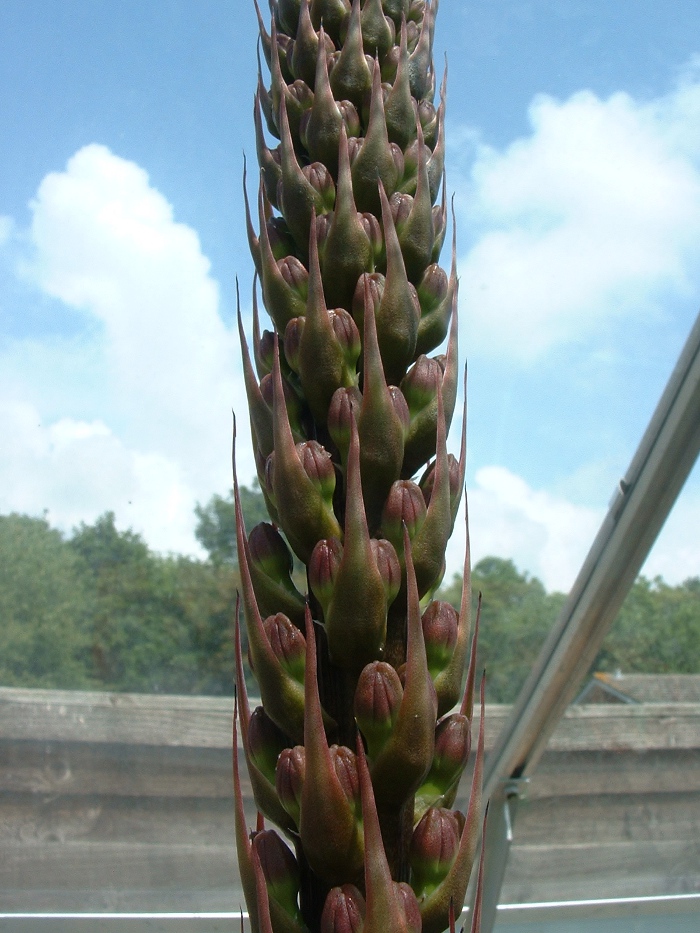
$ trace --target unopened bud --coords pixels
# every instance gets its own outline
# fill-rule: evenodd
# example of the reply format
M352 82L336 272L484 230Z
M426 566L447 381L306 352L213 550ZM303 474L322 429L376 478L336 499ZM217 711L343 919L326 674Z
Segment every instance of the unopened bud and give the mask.
M403 379L400 386L409 408L412 417L433 401L437 394L437 383L443 376L443 371L437 358L430 358L425 355L421 354Z
M269 219L266 224L268 236L273 255L276 260L280 260L289 255L295 250L295 244L293 238L286 223L282 217L275 216Z
M365 295L366 284L368 287L367 296L372 305L376 316L380 306L385 284L385 277L380 273L365 273L359 277L352 301L352 315L358 327L362 331L364 323Z
M461 827L455 812L442 808L430 807L426 812L414 830L409 855L412 871L413 889L419 897L429 895L443 881L455 859L459 846Z
M325 500L331 503L336 482L335 469L329 452L317 441L311 440L296 445L296 451L303 468L309 478Z
M285 669L294 679L303 685L304 679L306 644L303 634L283 612L265 619L264 626L272 651Z
M461 479L459 462L452 453L447 455L448 465L450 496L451 502L454 502L458 497L461 491L460 482ZM434 486L436 461L433 461L428 467L424 473L419 484L427 505L429 506Z
M399 388L395 386L389 386L389 391L394 409L400 420L406 433L410 425L410 414L408 405L403 394Z
M357 723L367 743L369 758L374 759L378 755L390 736L400 707L403 691L398 674L391 664L379 660L367 665L361 672L355 692L354 711Z
M342 557L343 550L340 541L336 539L322 539L314 546L308 566L308 576L311 589L326 614L328 605L333 595L335 581Z
M328 431L341 454L344 465L346 460L351 436L351 425L353 416L356 422L359 417L362 398L358 388L354 386L349 388L342 387L336 390L331 399L327 419Z
M400 882L396 884L396 890L404 917L404 923L403 928L408 933L421 933L423 926L419 903L413 888L407 882Z
M435 600L429 604L422 617L422 625L429 671L433 679L444 670L452 657L457 639L459 624L458 614L452 605L448 602Z
M295 372L299 373L299 349L301 338L305 324L305 317L302 316L291 319L288 323L285 329L284 338L284 355L291 369Z
M290 551L281 535L275 526L268 522L262 522L253 527L249 536L249 542L250 556L253 564L269 577L277 582L285 581L293 569L293 560Z
M342 307L329 311L329 319L336 338L342 350L346 365L353 374L362 348L361 340L358 328L350 313Z
M364 922L365 912L365 901L360 891L353 884L345 884L341 887L334 887L327 895L320 923L320 933L361 933Z
M383 535L402 553L403 549L403 524L405 523L411 540L417 534L426 518L427 510L423 496L419 486L411 480L398 480L392 484L390 491L383 509L381 526Z
M392 603L398 594L401 583L401 569L395 547L388 539L370 539L370 547L378 570L383 582L388 606Z
M293 256L287 256L278 263L279 270L284 280L302 301L306 302L308 295L308 272L300 260Z
M384 265L386 260L384 254L384 239L381 227L379 221L372 212L365 212L360 215L361 223L370 243L374 266Z
M345 125L348 137L356 137L360 135L362 127L360 118L356 108L350 101L344 100L337 103L337 105Z
M427 267L417 288L422 315L429 314L439 307L447 295L449 284L447 274L436 262Z
M332 745L329 750L334 769L344 793L349 803L355 807L357 813L361 811L359 778L355 753L346 746Z
M297 900L300 882L299 868L296 859L289 848L274 830L262 830L253 836L253 845L259 857L269 894L285 911L293 916L297 916L299 912Z
M435 784L446 790L460 777L467 763L471 747L471 724L466 716L461 713L454 713L440 720L436 729L434 758L430 773L430 780Z
M275 776L275 787L279 798L282 805L298 826L299 818L301 794L306 772L305 757L305 750L303 746L296 746L292 748L286 748L281 752L277 761Z
M251 715L248 725L248 740L251 757L258 768L268 779L272 783L274 782L277 762L279 755L290 744L284 734L265 712L263 707L257 707Z
M317 213L332 211L335 203L335 184L331 175L326 166L319 162L314 162L302 169L304 175L310 183L313 188L321 195L321 209L317 208Z

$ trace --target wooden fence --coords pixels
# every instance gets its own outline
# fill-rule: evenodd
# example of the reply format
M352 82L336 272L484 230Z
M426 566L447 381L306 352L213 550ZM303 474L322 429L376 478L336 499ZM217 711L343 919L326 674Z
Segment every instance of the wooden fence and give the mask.
M0 911L134 910L236 910L242 900L235 861L231 781L231 701L226 699L9 689L0 689ZM700 703L585 705L571 707L555 734L519 811L503 899L509 902L700 892ZM486 712L487 747L491 745L509 710L491 705ZM244 786L250 822L255 818L249 788Z

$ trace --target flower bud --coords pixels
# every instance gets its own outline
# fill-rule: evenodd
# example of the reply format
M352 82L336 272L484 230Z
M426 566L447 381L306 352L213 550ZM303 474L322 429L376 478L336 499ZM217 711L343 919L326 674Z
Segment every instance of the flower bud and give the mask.
M282 613L278 613L265 620L264 627L273 652L287 672L302 685L304 681L305 657L305 640L301 631Z
M306 302L308 294L308 272L302 263L294 256L289 255L278 262L278 267L283 279L295 293L301 301Z
M280 533L274 525L268 522L261 522L251 530L248 541L252 564L278 583L287 578L293 569L293 560L290 552Z
M417 287L417 291L421 308L422 316L432 313L440 306L448 292L448 280L447 273L436 263L432 263L426 268L421 281ZM447 329L447 323L444 330L446 335Z
M412 417L436 399L437 384L443 375L443 370L437 358L430 358L425 355L421 354L403 379L400 387L408 405Z
M301 404L298 395L285 379L283 379L283 392L286 410L292 432L298 437L302 434L301 420L302 414ZM273 397L273 378L271 373L264 376L260 384L260 391L264 400L271 410L272 407Z
M385 276L375 271L374 273L365 273L358 279L352 302L352 316L361 332L364 327L365 299L365 290L368 285L367 298L371 303L376 314L380 306L385 284Z
M360 891L353 884L345 884L340 887L335 887L328 893L320 921L320 933L361 933L364 922L365 912L365 901Z
M387 604L391 604L399 593L401 582L401 568L395 548L389 540L381 538L377 539L372 538L369 544L378 570L383 582L386 595Z
M437 111L432 101L428 100L421 100L418 105L418 117L420 121L424 137L424 141L429 148L433 149L437 141L438 124Z
M360 136L362 128L360 118L356 108L350 101L344 100L338 102L338 109L340 110L341 116L345 125L348 137L350 138Z
M297 901L300 883L300 874L296 859L289 848L274 830L262 830L254 835L252 842L254 848L258 855L267 886L269 895L289 914L295 917L299 917L299 909Z
M400 908L404 916L404 921L403 928L408 933L421 933L423 926L419 903L413 888L407 882L400 882L396 884L396 891Z
M389 391L394 409L407 433L410 423L410 414L407 403L400 389L395 386L389 386Z
M448 463L450 496L451 503L455 501L461 494L461 472L459 462L452 453L447 456ZM426 469L419 483L426 503L429 506L434 486L435 472L435 460Z
M403 689L396 670L388 662L374 661L367 665L361 672L355 692L354 711L357 723L367 743L369 759L374 759L381 750L391 734L399 709L403 693Z
M332 501L336 480L335 471L330 453L320 444L316 441L311 440L296 445L297 454L304 470L327 503Z
M332 439L340 451L343 467L346 467L347 457L351 434L351 423L353 416L356 422L359 416L362 399L361 395L357 387L353 386L348 388L340 387L332 396L327 418L327 426Z
M435 750L433 764L429 773L428 780L437 785L441 785L446 792L460 777L467 763L471 747L471 724L466 715L459 713L454 713L438 721L435 736Z
M285 220L281 217L271 217L266 224L268 237L274 258L279 261L293 253L295 248L295 244Z
M402 553L403 526L405 522L411 540L417 534L425 519L427 510L423 496L419 486L411 480L398 480L392 485L383 510L381 527L383 535Z
M291 319L287 324L284 334L284 355L291 369L298 374L299 371L299 348L303 331L305 324L305 317L301 316Z
M342 350L346 365L350 371L354 373L362 347L359 331L355 322L349 312L342 308L329 311L329 319L338 343Z
M320 162L313 162L302 169L303 173L313 187L321 196L321 211L318 213L332 211L335 203L335 184L331 175L327 167Z
M275 787L281 803L284 808L298 826L300 809L301 794L305 776L305 750L303 746L299 745L290 748L286 748L280 754L277 761L275 776Z
M248 740L251 757L258 768L270 782L274 784L277 761L282 750L288 747L289 743L285 735L268 716L261 705L255 709L251 715L248 725Z
M354 752L345 746L331 745L329 749L332 763L342 789L349 803L355 808L358 814L360 811L360 788L356 757Z
M325 615L334 590L335 581L342 557L343 550L342 545L338 539L322 539L317 543L312 552L308 567L308 576L311 589L321 605Z
M274 353L274 333L266 329L262 333L260 341L256 348L256 363L262 371L262 375L269 373L272 369Z
M414 830L410 848L409 858L411 864L413 889L418 897L425 897L437 888L446 876L457 854L461 833L461 827L456 813L442 808L431 807L426 812Z
M360 215L360 219L371 246L371 254L373 258L373 263L375 267L385 264L384 249L384 240L382 230L379 222L375 215L369 212L365 212Z
M457 639L459 624L458 614L452 605L447 602L435 600L429 604L422 617L422 624L429 670L433 679L444 670L452 656Z

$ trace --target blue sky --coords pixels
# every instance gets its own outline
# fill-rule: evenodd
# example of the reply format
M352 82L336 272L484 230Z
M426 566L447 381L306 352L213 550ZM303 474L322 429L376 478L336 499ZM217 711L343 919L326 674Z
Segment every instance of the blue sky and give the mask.
M245 411L234 327L236 275L248 310L252 269L245 239L241 188L242 152L254 159L251 107L256 76L253 2L214 0L3 0L0 6L0 432L0 510L42 514L66 530L111 508L121 527L134 527L157 549L195 553L193 505L229 488L230 408ZM554 588L567 589L595 533L617 480L624 472L700 306L700 8L695 0L500 2L442 0L436 34L436 61L449 56L447 186L457 196L461 352L469 361L469 485L474 553L507 556ZM696 468L645 570L674 582L700 572L700 477ZM459 569L463 535L458 522L448 568ZM240 443L242 478L253 476L246 437Z

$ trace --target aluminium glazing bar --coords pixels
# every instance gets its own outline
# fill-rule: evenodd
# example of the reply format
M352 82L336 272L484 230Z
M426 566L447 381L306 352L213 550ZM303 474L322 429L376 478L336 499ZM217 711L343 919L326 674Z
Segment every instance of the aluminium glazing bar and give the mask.
M500 794L500 784L532 773L564 711L575 696L592 665L606 635L696 461L700 448L700 314L696 321L629 468L614 495L607 514L565 604L542 649L485 766L484 799ZM505 865L496 865L488 853L508 853L501 840L493 840L487 827L487 873L498 878L503 876ZM490 904L484 904L481 933L489 933L495 917L499 883L490 886ZM494 820L493 832L503 832L499 820Z

